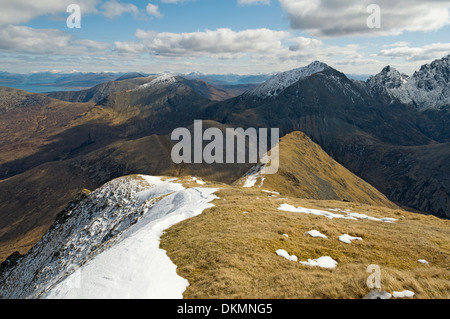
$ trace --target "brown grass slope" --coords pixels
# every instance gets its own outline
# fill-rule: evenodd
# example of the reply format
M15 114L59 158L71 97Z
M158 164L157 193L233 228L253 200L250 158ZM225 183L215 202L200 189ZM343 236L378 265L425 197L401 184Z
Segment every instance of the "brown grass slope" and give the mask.
M44 235L56 216L75 195L84 188L95 189L115 178L131 174L165 175L174 176L195 175L205 177L212 180L231 183L246 172L250 168L250 164L221 164L217 166L201 164L183 165L176 165L171 160L171 150L174 143L168 135L153 135L131 140L118 140L94 151L71 158L63 160L48 162L6 179L0 180L0 260L4 259L16 250L24 254ZM204 127L214 126L224 129L220 124L212 122L205 122Z
M279 146L280 148L280 167L277 174L268 175L264 175L263 189L281 192L281 194L300 198L311 199L341 200L394 208L396 205L389 201L385 196L372 186L352 173L333 159L317 144L313 142L306 134L297 131L289 134L281 138ZM241 184L245 178L243 178L236 184ZM260 181L257 181L256 186L260 185Z
M83 188L94 189L115 178L131 174L165 175L178 177L189 175L195 175L206 179L230 184L244 174L253 164L174 164L171 160L171 149L175 142L170 140L170 136L153 135L133 140L119 140L97 150L70 159L46 163L16 176L0 181L0 211L2 215L0 222L0 261L16 250L24 254L46 232L61 209ZM284 194L301 198L347 200L380 206L393 207L394 205L372 187L348 171L328 156L321 148L300 132L295 132L282 138L280 158L281 166L280 172L275 175L267 175L264 184L264 189L277 190ZM227 127L212 121L203 122L203 128L217 127L223 131Z
M410 290L415 293L414 298L450 298L450 221L396 209L335 201L306 200L293 197L278 196L265 193L257 188L243 188L208 183L210 187L219 187L218 199L213 202L214 206L196 217L182 222L165 231L160 246L177 266L177 273L188 280L190 284L184 294L184 298L193 299L255 299L338 299L342 298L357 299L362 298L370 291L365 282L370 274L366 272L369 265L375 264L381 267L381 288L389 292ZM395 223L361 220L329 219L325 217L280 211L278 207L284 203L309 208L328 210L332 209L347 210L379 218L386 217L397 219ZM335 269L327 269L306 266L281 258L275 252L281 248L303 261L329 255L339 263ZM350 245L337 240L343 234L362 237L363 241L353 241ZM312 238L304 233L314 229L326 235L328 239ZM430 265L419 264L418 259L426 259Z

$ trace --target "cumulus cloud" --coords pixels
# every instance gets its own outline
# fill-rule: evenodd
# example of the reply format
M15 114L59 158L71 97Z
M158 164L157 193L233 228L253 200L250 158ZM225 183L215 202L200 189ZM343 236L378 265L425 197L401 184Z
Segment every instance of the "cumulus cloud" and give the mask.
M259 4L268 5L270 4L270 0L238 0L238 4L243 5L248 5Z
M8 26L0 30L0 50L4 51L26 53L39 53L44 54L54 52L54 51L68 46L71 35L59 30L45 29L38 30L29 27L8 25Z
M104 54L106 50L110 51L111 45L107 43L84 39L74 39L73 36L66 32L54 29L36 29L25 26L20 26L8 25L0 30L0 51L14 53L39 55L70 55L68 56Z
M252 29L241 31L234 31L228 28L223 28L215 30L208 30L200 32L182 33L173 33L167 32L157 33L153 31L149 31L137 30L135 35L141 42L115 42L116 48L119 52L127 53L146 52L159 56L190 57L195 57L213 54L220 58L227 58L248 53L263 53L272 52L283 49L282 40L288 38L290 33L286 31L275 31L267 29Z
M110 0L112 1L105 2L101 7L103 10L102 14L109 18L113 18L121 15L125 13L130 13L134 15L137 15L139 11L137 7L133 4L129 3L123 3L119 2L116 0Z
M368 6L374 2L371 0L278 0L288 15L292 28L303 30L314 36L327 38L351 36L374 36L397 35L405 31L427 31L436 30L450 24L450 2L442 0L399 0L395 1L387 0L377 0L376 4L381 8L381 29L369 29L366 22L370 15L367 11Z
M360 53L361 47L355 44L350 44L342 46L328 45L317 39L308 37L294 36L291 32L266 29L252 29L237 31L225 28L221 29L186 33L174 33L137 30L135 34L137 41L124 42L116 41L114 47L115 51L123 55L140 55L147 54L161 61L172 60L194 61L198 59L208 59L211 65L218 65L219 61L229 61L239 66L243 71L243 63L247 69L255 68L261 72L265 70L270 72L286 70L305 65L315 60L319 60L332 65L338 58L354 62L349 66L353 69L359 66L377 63L373 60L368 60ZM378 70L382 65L376 64L373 69Z
M149 15L154 16L158 18L161 18L163 15L160 13L159 8L159 7L160 6L149 3L146 8L146 10Z
M449 54L450 50L450 43L435 43L427 45L420 47L410 47L407 45L402 45L402 43L399 43L400 45L392 48L386 49L380 51L379 56L385 57L406 59L404 60L409 61L427 61L431 60L438 59Z
M75 0L60 0L56 1L52 0L41 0L37 1L33 0L0 0L0 25L19 24L28 22L37 17L48 14L56 14L64 12L65 13L68 5L74 3ZM99 11L95 8L100 2L100 0L77 0L75 3L81 6L82 13L96 13Z
M166 3L170 3L174 4L179 3L191 1L196 1L194 0L161 0L161 2Z

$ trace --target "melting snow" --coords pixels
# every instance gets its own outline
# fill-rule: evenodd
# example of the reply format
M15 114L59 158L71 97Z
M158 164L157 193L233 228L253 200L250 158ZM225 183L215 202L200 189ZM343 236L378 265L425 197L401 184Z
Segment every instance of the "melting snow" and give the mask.
M262 192L271 193L269 194L281 195L279 194L281 193L272 191L266 190L261 190Z
M298 257L294 255L289 255L289 254L286 250L280 249L276 251L276 253L277 255L286 259L290 261L298 262Z
M345 235L341 235L339 238L340 241L343 242L347 244L351 244L351 242L355 240L360 240L360 241L364 240L360 237L353 237L347 234L343 234Z
M311 214L313 215L326 217L330 219L336 218L351 219L355 219L357 218L348 217L341 214L336 214L326 211L318 210L314 209L310 209L299 207L295 207L291 205L287 204L281 204L279 208L277 209L279 210L297 213Z
M365 219L374 221L378 221L390 223L397 221L396 219L390 218L378 218L372 217L362 214L349 212L345 212L341 211L347 215L333 213L326 211L314 209L310 209L301 207L297 207L287 204L281 204L278 210L297 213L311 214L313 215L326 217L330 219L337 218L355 220L361 219Z
M316 230L312 230L305 233L315 238L322 238L327 239L327 236L326 236L318 231Z
M331 257L327 256L323 257L321 257L317 259L313 260L312 259L308 259L308 261L300 261L300 265L301 264L308 266L316 267L317 266L323 268L332 269L336 267L337 265L337 261L333 260Z
M260 174L261 169L261 165L258 165L249 170L245 176L245 181L243 187L248 188L255 186L256 183L259 177L260 179L261 175L261 172ZM262 179L260 187L261 187L264 179Z
M405 290L401 292L393 292L393 297L396 298L413 298L415 294L414 292L407 290Z
M206 188L196 188L186 189L179 184L161 181L154 177L143 176L149 183L158 186L152 189L135 194L143 200L171 191L171 193L153 205L143 217L134 225L127 229L121 237L120 241L93 258L71 275L51 289L45 297L61 299L69 298L86 299L146 298L150 299L171 298L169 299L181 298L184 291L189 284L186 279L179 276L176 272L176 267L163 250L159 248L160 238L164 230L184 220L201 214L204 209L214 206L209 202L217 198L213 193L218 189ZM79 282L79 287L73 287L73 282Z
M365 219L375 221L380 221L390 223L397 221L397 219L389 218L377 218L365 215L366 214L352 213L351 212L346 214L348 214L348 216L354 217L358 219Z
M192 180L196 182L197 184L204 185L207 183L203 181L198 179L199 178L193 177L192 176Z

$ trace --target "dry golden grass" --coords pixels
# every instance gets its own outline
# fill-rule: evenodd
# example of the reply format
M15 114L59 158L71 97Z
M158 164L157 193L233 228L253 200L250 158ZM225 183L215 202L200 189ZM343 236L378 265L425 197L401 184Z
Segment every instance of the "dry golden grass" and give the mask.
M365 271L370 264L378 264L381 268L382 289L390 292L408 290L415 292L415 298L450 298L450 221L394 209L336 201L327 201L274 197L260 190L209 184L220 189L217 195L221 198L214 201L215 206L205 211L201 215L178 224L167 230L161 241L161 246L178 268L179 275L187 279L190 285L184 294L184 298L271 298L275 299L362 298L370 291L365 284L369 274ZM375 217L391 217L399 220L394 223L360 220L329 219L324 217L276 210L283 203L316 209L333 208L345 209ZM304 266L275 255L276 249L284 249L304 261L328 255L339 262L333 270ZM363 241L355 241L350 244L341 243L337 238L344 233L363 238ZM326 235L328 239L311 238L304 233L315 229ZM431 263L425 266L417 262L424 258ZM185 186L199 186L194 183L185 181Z
M302 198L313 199L345 200L349 201L381 206L392 208L398 208L395 204L388 200L385 196L372 186L354 174L330 157L322 148L303 133L298 131L288 134L281 138L279 146L280 148L280 159L279 157L280 168L277 174L267 175L264 176L264 188L277 191L290 196Z

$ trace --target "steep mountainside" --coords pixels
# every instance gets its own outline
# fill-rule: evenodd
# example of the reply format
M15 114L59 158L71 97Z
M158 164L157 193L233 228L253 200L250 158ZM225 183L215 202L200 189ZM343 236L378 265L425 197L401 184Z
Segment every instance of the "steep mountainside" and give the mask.
M369 79L368 83L371 88L386 90L387 94L393 99L405 104L412 104L420 110L433 109L439 109L450 106L450 54L442 59L436 60L429 64L424 65L409 78L405 75L401 74L397 71L388 67L384 69L381 73Z
M1 165L0 174L1 178L13 175L19 171L43 162L30 161L24 164L23 169L16 170L20 165L15 161L25 161L26 158L40 152L52 143L51 138L79 124L78 120L92 108L93 104L69 103L53 99L41 94L34 94L12 88L0 87L0 125L2 128L0 131L0 167ZM77 147L85 141L78 140L71 143L65 140L66 147ZM42 155L48 160L53 160L55 156L49 148L47 153Z
M241 298L245 299L264 298L345 298L354 299L369 298L379 290L371 290L367 285L367 265L377 264L382 270L382 287L385 298L402 298L407 294L409 298L448 298L449 289L447 256L450 249L448 242L448 221L395 209L338 201L308 200L268 193L258 188L245 188L209 182L195 177L174 178L134 175L119 178L109 182L92 192L84 191L62 210L49 230L25 256L16 252L0 265L0 298L98 299L151 298Z
M53 92L46 94L50 97L61 100L71 102L93 102L97 103L113 93L129 90L133 89L154 79L155 78L147 78L139 78L140 82L135 78L120 80L113 81L99 84L91 88L86 90L74 91L69 91Z
M191 125L194 120L202 117L203 110L211 101L197 93L181 81L175 79L173 83L162 83L156 86L139 85L136 89L111 94L96 105L92 103L84 104L62 102L39 94L30 94L17 90L12 92L19 92L27 98L23 101L14 97L14 103L9 103L5 108L12 109L7 113L0 113L0 122L4 122L6 128L4 137L5 147L9 150L20 149L23 154L13 151L0 165L0 178L9 177L41 164L49 161L69 159L98 149L119 140L128 138L132 139L157 134L167 134L177 127ZM52 125L43 126L50 118L46 110L52 111ZM45 105L48 101L65 107L52 108ZM36 110L32 113L30 108L22 108L26 105L33 104ZM36 103L37 99L46 103ZM22 125L30 122L34 125ZM27 148L33 149L25 152Z
M334 160L320 148L320 146L314 143L302 132L293 132L280 139L280 156L279 160L280 168L276 174L267 175L261 174L260 170L254 170L239 180L236 184L246 187L257 187L271 191L276 191L282 195L309 199L332 200L354 202L378 206L395 207L383 194L353 174Z
M149 277L156 275L161 259L157 236L172 223L194 216L212 205L206 204L216 197L211 195L217 190L186 189L180 184L148 176L131 176L112 181L90 194L86 192L73 202L59 215L49 231L27 255L22 257L15 255L0 267L0 298L12 299L51 297L68 297L60 292L64 289L58 286L61 281L88 262L91 266L113 247L118 250L116 270L109 272L100 260L97 266L103 273L103 281L97 277L98 283L87 282L87 275L80 275L89 287L83 287L83 291L78 292L89 298L136 296L140 298L149 297L140 291L140 283L145 277L144 273L131 272L132 267L145 267ZM114 285L109 288L104 287L107 282L124 275L127 268L133 277L126 280L131 285L126 292L122 286L114 292ZM121 245L129 241L135 251L133 255L121 260L123 268L120 264L120 248L117 242ZM153 285L147 289L148 293L158 296L166 284L162 279L160 290ZM174 266L164 272L177 278ZM147 236L140 248L135 240ZM111 256L105 260L110 266L115 258ZM74 293L74 287L69 285L67 294ZM131 246L121 253L130 253ZM165 262L170 268L170 261L167 257ZM174 298L170 293L165 297ZM132 226L139 222L138 228ZM182 289L184 283L180 277Z
M0 241L5 249L0 251L0 257L4 258L17 249L24 254L39 237L34 230L38 228L40 236L51 224L57 213L64 208L65 204L83 188L94 189L113 179L123 175L136 174L179 176L191 175L200 176L208 180L224 182L230 184L245 174L254 164L174 164L171 159L171 150L176 141L170 141L170 136L161 136L153 135L137 139L116 141L105 147L71 159L44 164L0 182L0 211L4 213L0 223ZM296 132L281 139L280 158L283 160L279 174L266 177L269 191L278 186L282 192L294 196L304 196L308 198L359 201L372 205L392 207L394 205L375 189L349 172L329 157L315 144L300 133ZM225 131L226 126L210 121L203 123L204 129L215 127ZM26 238L19 248L13 244L20 238ZM22 201L25 196L27 201Z
M108 97L111 94L135 89L158 78L154 76L144 77L137 77L138 73L134 76L131 74L126 75L114 81L99 84L87 90L73 91L64 91L47 93L47 96L64 101L75 102L93 102L97 103ZM234 94L232 89L228 90L215 87L201 80L195 80L197 79L188 80L177 76L177 81L189 87L194 91L204 97L214 101L222 101L236 96L238 94ZM163 79L165 75L159 77Z
M380 76L366 82L350 80L342 73L320 62L316 62L309 66L281 74L256 89L234 98L219 102L213 102L198 92L209 87L172 75L164 75L145 83L139 83L139 78L127 79L138 86L130 90L112 93L98 103L70 103L56 100L44 95L2 88L0 122L5 130L1 132L0 193L0 256L5 257L15 250L25 252L45 233L57 214L75 194L84 188L94 189L115 178L129 174L167 175L172 176L194 175L231 184L251 168L253 164L187 165L175 165L170 158L172 143L169 135L175 127L191 127L195 119L205 119L205 125L223 130L227 127L279 127L283 136L295 131L302 131L335 160L380 191L397 204L442 217L450 217L450 182L449 174L450 153L449 107L418 109L415 105L399 103L388 94L390 89L403 87L405 78L391 68L385 68ZM330 165L322 167L301 157L303 151L293 146L288 148L299 159L281 167L280 174L267 178L266 185L272 183L290 195L360 201L368 203L375 199L382 205L384 199L375 191L323 155L317 158ZM345 181L340 180L334 170L345 176ZM306 189L297 186L307 184ZM331 181L324 176L331 175Z
M413 105L402 104L392 100L382 85L395 87L404 81L404 77L390 68L385 68L381 75L366 82L350 80L343 74L331 68L314 63L303 70L296 70L283 74L282 79L289 78L289 83L299 79L285 89L284 81L269 81L259 88L268 92L276 92L276 94L257 95L247 93L235 98L209 106L205 115L227 125L238 127L279 127L283 135L298 130L304 132L336 160L381 191L397 203L440 216L450 216L450 188L447 167L449 160L448 138L450 133L448 125L449 113L446 109L440 111L433 109L419 110ZM433 149L437 153L425 155L427 149ZM380 85L371 87L372 82ZM429 173L434 172L433 177Z

